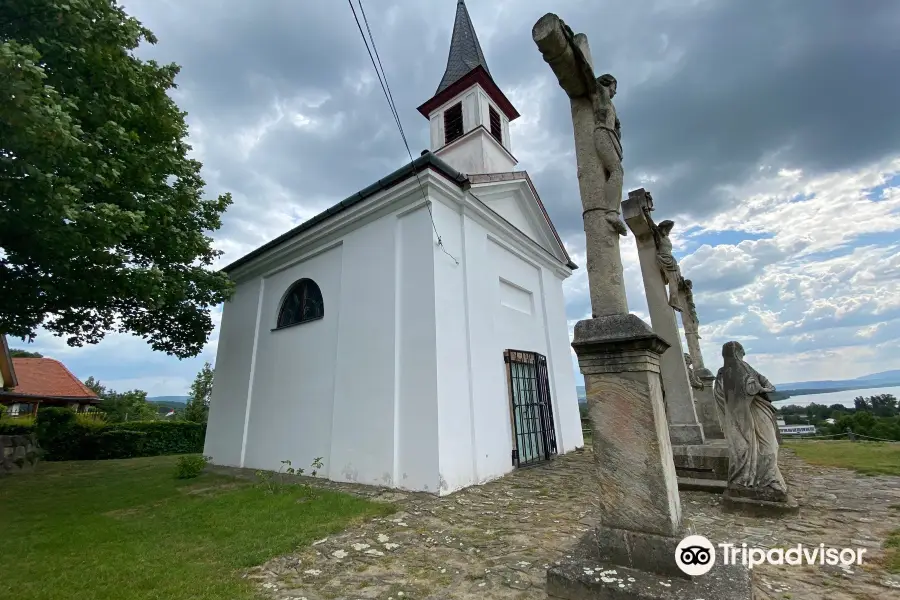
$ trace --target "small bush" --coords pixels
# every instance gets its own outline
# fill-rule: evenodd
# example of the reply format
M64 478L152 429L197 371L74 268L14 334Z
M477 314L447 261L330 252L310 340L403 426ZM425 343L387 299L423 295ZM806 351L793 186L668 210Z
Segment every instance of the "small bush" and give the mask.
M179 479L190 479L198 477L203 471L211 457L192 455L188 455L179 457L176 467L176 477Z

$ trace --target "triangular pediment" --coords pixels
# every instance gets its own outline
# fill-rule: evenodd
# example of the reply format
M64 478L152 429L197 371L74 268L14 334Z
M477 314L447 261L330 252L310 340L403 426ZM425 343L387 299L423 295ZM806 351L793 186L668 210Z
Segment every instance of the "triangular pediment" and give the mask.
M514 227L564 264L571 265L571 261L527 173L520 171L507 173L482 175L469 175L472 194L489 208Z

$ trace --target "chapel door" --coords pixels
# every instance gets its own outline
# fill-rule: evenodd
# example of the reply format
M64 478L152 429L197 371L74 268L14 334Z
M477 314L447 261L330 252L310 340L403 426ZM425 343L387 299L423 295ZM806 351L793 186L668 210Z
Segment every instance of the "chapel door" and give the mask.
M523 466L548 459L557 453L557 446L556 442L546 357L534 352L507 350L504 354L504 359L507 366L513 438L512 460L514 466Z

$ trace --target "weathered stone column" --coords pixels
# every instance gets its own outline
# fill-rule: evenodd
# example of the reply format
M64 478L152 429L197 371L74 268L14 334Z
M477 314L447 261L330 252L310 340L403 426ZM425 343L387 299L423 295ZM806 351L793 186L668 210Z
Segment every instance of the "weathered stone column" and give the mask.
M708 369L705 369L705 373L698 376L703 385L703 390L694 390L694 396L699 420L703 428L705 437L707 442L711 442L715 440L724 440L725 436L719 419L716 407L713 389L715 377Z
M685 331L685 337L687 342L688 352L692 359L698 376L702 377L704 371L709 373L705 366L700 348L698 331L690 327L690 323L689 319L683 316L682 320Z
M653 331L666 341L669 348L661 357L660 368L663 384L666 410L672 445L703 444L705 440L703 430L698 419L683 353L675 312L670 304L665 282L661 275L657 260L657 249L653 233L653 224L647 213L653 208L651 196L643 188L629 192L629 198L623 204L626 223L635 235L644 285Z
M547 571L547 595L562 599L701 597L709 599L750 597L750 579L748 570L723 568L717 576L691 580L676 564L675 552L684 530L660 377L660 356L670 345L634 315L627 312L618 236L628 233L618 216L622 193L622 151L619 139L619 126L612 100L616 90L616 80L608 75L595 78L586 37L574 32L553 13L541 17L532 30L534 41L570 99L575 135L577 161L588 257L588 275L593 318L580 321L575 326L573 346L584 374L589 416L593 433L593 452L601 524L583 539L572 558ZM601 566L619 574L615 578L594 576ZM658 584L661 577L666 578L667 588Z

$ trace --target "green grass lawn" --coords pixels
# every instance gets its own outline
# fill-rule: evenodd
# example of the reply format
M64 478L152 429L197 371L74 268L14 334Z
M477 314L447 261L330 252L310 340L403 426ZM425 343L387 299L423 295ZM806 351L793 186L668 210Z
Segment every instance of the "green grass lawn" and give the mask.
M900 476L900 443L833 441L786 441L784 446L794 450L799 457L812 464L853 469L861 473L871 475L891 475Z
M0 598L26 598L33 600L229 599L255 598L251 583L240 579L239 571L341 530L355 520L390 513L394 508L337 493L321 491L309 499L301 486L287 486L283 493L269 494L251 483L208 473L192 480L174 479L175 456L110 461L41 463L35 474L16 475L0 480L0 537L5 566L0 581Z
M887 570L892 573L896 573L900 574L900 528L891 533L885 543L885 556L884 563Z

